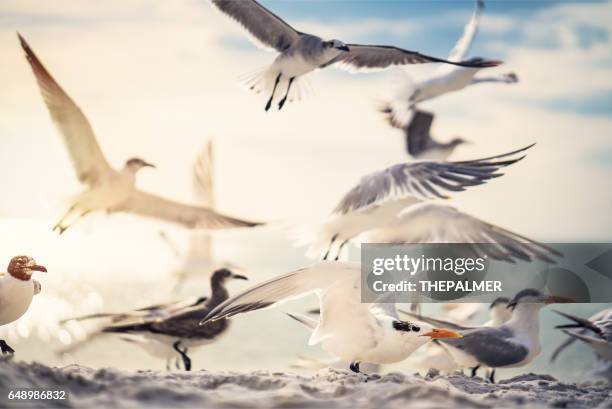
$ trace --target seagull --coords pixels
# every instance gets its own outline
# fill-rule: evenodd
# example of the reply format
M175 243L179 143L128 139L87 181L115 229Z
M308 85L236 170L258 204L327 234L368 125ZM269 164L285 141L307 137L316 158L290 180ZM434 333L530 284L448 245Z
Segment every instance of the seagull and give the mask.
M189 228L216 229L256 226L260 224L226 216L205 207L192 206L176 202L138 190L135 186L135 177L138 171L146 167L155 166L139 158L129 158L121 170L114 170L107 161L98 144L91 125L81 110L53 78L40 61L22 36L18 34L23 50L36 78L45 103L56 126L63 137L79 181L87 185L88 189L81 193L76 200L54 228L61 234L82 216L95 211L118 212L128 212L143 216L180 224Z
M224 302L216 307L200 322L204 325L220 322L235 315L264 308L313 293L318 295L321 314L321 318L315 327L309 341L309 345L321 344L322 349L333 356L350 363L349 368L356 373L360 372L359 362L378 364L400 362L429 340L459 337L457 333L446 329L434 328L427 324L419 325L399 319L393 303L377 304L361 303L361 273L360 264L330 261L323 261L308 267L285 274L259 284Z
M334 65L350 71L376 70L398 65L429 63L435 62L444 63L465 67L484 67L498 65L498 61L473 60L460 62L456 60L449 61L392 46L380 45L347 44L335 39L326 41L317 36L297 31L287 23L254 0L211 0L212 4L219 10L238 22L258 44L279 53L273 63L247 80L247 86L256 91L272 91L264 110L270 110L279 83L283 80L287 82L285 94L277 105L280 111L290 95L291 86L299 82L300 77L312 71Z
M540 353L541 349L539 338L539 312L545 305L553 303L566 303L575 301L563 297L547 295L536 289L526 289L517 293L507 305L512 311L512 317L506 322L500 325L475 327L464 327L444 321L422 316L416 318L432 325L444 325L462 335L462 339L452 340L444 339L439 341L459 365L463 367L472 367L472 377L480 366L486 366L492 369L489 379L493 384L495 375L495 368L521 367L527 365ZM411 316L414 314L406 313Z
M38 265L32 257L23 255L12 257L6 272L0 273L0 326L8 324L20 318L28 309L31 303L33 296L37 294L41 291L41 283L31 278L34 271L47 272L47 269L43 265ZM13 354L15 351L5 341L0 339L0 352L3 354Z
M161 346L176 351L181 357L186 371L191 371L191 360L188 355L189 348L194 348L213 342L229 328L229 320L219 320L202 326L198 325L201 319L217 306L229 298L228 292L225 286L227 280L231 279L248 280L245 276L233 273L226 269L221 269L214 272L211 278L211 286L212 292L211 297L201 304L178 311L172 315L158 319L132 324L122 324L103 328L103 332L111 333L128 334L134 336L140 336L152 341L152 346L157 347Z
M447 93L457 91L473 84L489 82L505 83L509 84L519 82L516 73L509 73L497 76L474 78L477 73L484 68L499 66L503 62L496 60L485 60L481 58L473 58L467 61L473 62L473 67L446 65L442 66L431 76L422 81L415 83L407 76L394 98L381 107L381 111L390 116L391 122L394 126L401 128L406 126L410 117L410 111L420 102L438 97ZM478 0L471 18L465 27L463 34L447 57L448 61L457 62L466 58L477 31L481 14L484 7L484 1Z
M427 347L425 353L418 356L410 357L408 364L413 367L425 372L432 368L448 373L461 369L444 346L437 342L431 342ZM481 326L488 327L498 326L508 321L512 315L512 310L508 309L507 304L511 301L506 297L499 297L489 304L489 320ZM445 304L444 308L450 305L457 306L445 315L449 317L448 321L458 326L467 327L467 324L474 319L476 314L460 314L459 312L465 311L467 312L474 311L474 306L484 306L480 303L459 303L455 304ZM419 314L408 314L416 318ZM474 370L472 376L476 376ZM404 313L403 309L398 311Z
M398 220L398 214L413 205L434 199L445 199L449 197L447 193L462 191L468 187L482 184L490 179L501 176L500 169L520 161L524 156L515 157L520 153L530 148L530 146L501 155L473 160L457 162L445 161L416 161L396 164L385 169L363 176L358 184L343 196L329 218L319 225L298 234L298 245L308 244L307 257L321 257L325 260L332 257L338 258L344 246L354 238L368 231L385 227L393 229Z
M417 159L422 159L445 160L450 156L458 146L470 142L460 137L456 137L448 142L439 142L433 139L430 132L434 117L433 113L416 109L408 125L404 129L407 152L413 157Z
M592 349L598 360L612 362L612 307L599 312L588 319L578 317L558 311L554 311L574 322L572 324L560 325L554 328L561 329L570 337L558 347L554 352L551 358L551 362L555 360L559 354L576 340L582 341ZM575 332L565 330L568 329L578 329L579 331Z

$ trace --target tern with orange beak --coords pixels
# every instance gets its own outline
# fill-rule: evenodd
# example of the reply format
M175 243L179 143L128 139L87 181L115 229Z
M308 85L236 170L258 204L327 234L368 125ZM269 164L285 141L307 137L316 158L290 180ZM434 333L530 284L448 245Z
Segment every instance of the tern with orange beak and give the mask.
M243 313L258 310L313 293L318 294L320 305L320 321L312 326L313 331L309 341L309 345L321 344L322 350L350 364L349 368L355 372L360 372L359 363L387 364L402 361L418 348L433 339L461 338L460 334L455 331L441 328L435 328L427 324L407 322L399 319L394 303L361 303L361 270L359 264L342 262L324 261L277 277L251 288L219 305L206 316L202 323L216 322Z
M568 298L543 294L540 290L532 289L526 289L517 293L506 306L513 311L512 316L507 322L497 326L465 327L444 321L406 313L432 325L445 325L462 335L461 339L445 339L440 341L452 357L461 367L473 367L473 374L481 365L493 368L488 379L494 383L495 368L504 368L521 367L530 363L540 353L541 349L539 338L539 311L548 304L557 303L569 303L574 301Z
M47 272L46 268L37 264L33 258L29 256L20 255L12 258L8 266L6 273L0 273L0 325L5 325L17 320L27 311L31 303L33 296L39 293L41 289L41 284L37 281L32 279L32 275L34 271ZM2 354L14 353L14 351L4 340L0 340L0 350Z

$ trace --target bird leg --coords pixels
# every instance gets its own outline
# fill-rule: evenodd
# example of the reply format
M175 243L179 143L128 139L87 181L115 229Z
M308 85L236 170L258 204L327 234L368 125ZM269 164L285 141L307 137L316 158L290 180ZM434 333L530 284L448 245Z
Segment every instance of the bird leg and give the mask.
M491 383L495 383L495 369L492 369L490 374L489 376L489 380Z
M191 359L188 357L187 352L187 347L183 350L180 349L180 346L181 340L177 341L173 344L173 348L179 353L183 361L184 366L186 371L190 371L191 369Z
M70 227L80 218L88 214L90 211L85 211L81 213L75 213L76 205L73 205L60 220L53 228L52 231L57 231L60 236L62 234Z
M335 258L334 261L338 261L341 254L341 252L344 247L348 242L348 240L346 240L342 242L339 247Z
M358 361L354 361L356 362L351 362L349 366L350 370L356 373L361 373L359 368L360 364Z
M14 354L15 351L3 340L0 340L0 350L3 355L6 354Z
M265 107L265 111L267 111L270 109L276 89L280 80L282 74L280 72L276 78L273 88L272 93Z
M327 250L324 256L323 255L323 260L327 260L329 256L331 249L334 243L338 236L338 234L335 234L332 238L329 245Z
M278 105L278 109L281 110L285 103L288 97L290 90L292 84L295 78L296 77L292 77L289 79L288 86L286 92L284 96L281 100Z
M476 376L477 372L477 371L480 367L480 365L478 365L474 367L471 370L471 376L472 378Z

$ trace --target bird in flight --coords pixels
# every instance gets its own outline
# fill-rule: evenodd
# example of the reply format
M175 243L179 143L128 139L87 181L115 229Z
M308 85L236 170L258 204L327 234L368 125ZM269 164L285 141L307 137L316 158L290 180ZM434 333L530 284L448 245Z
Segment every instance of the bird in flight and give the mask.
M393 126L403 128L408 124L412 111L418 103L435 98L448 93L458 91L470 85L489 82L505 83L509 84L518 82L518 77L513 72L500 75L487 77L475 77L482 69L499 66L503 62L498 60L487 60L477 57L466 60L472 63L472 67L453 65L443 65L430 76L416 83L412 81L410 74L406 72L401 85L397 89L396 95L381 107L381 111L389 116ZM484 0L477 0L475 8L470 21L465 26L463 34L447 57L447 61L458 62L466 58L476 35L484 4Z
M89 121L79 107L60 86L46 69L23 37L18 33L19 40L38 83L44 101L55 125L63 138L79 181L89 188L80 194L54 228L61 234L80 218L93 211L126 212L179 224L189 228L214 229L221 229L243 227L252 227L261 224L224 215L206 207L187 205L160 197L140 190L135 187L135 179L137 172L146 167L155 166L139 158L132 158L126 161L124 167L120 170L113 169L104 156Z
M266 48L274 50L279 54L270 66L254 75L246 81L249 87L258 92L265 91L271 93L265 107L266 112L270 109L278 86L282 80L287 83L284 95L277 104L280 111L290 96L291 90L302 76L312 71L333 65L351 71L376 70L398 65L429 63L445 63L459 66L480 68L492 65L490 61L476 60L459 62L446 60L388 45L378 45L348 44L336 39L324 40L318 36L297 31L286 22L254 0L210 0L215 7L241 24L255 40Z
M43 265L38 265L32 257L21 255L12 258L9 264L6 272L0 273L0 325L5 325L17 320L26 313L30 305L34 295L38 294L41 290L41 284L37 281L32 279L32 275L35 271L42 272L47 272L47 270ZM5 341L0 339L0 352L3 354L11 354L15 352Z

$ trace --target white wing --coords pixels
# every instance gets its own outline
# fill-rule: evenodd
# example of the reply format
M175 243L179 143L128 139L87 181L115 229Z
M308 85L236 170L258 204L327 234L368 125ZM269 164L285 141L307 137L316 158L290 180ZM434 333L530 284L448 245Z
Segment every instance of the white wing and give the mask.
M115 172L107 162L98 144L94 133L89 122L81 110L52 77L39 60L23 37L18 34L23 50L37 80L41 93L55 125L62 135L78 178L83 183L94 186L113 176Z
M416 198L420 200L438 198L447 198L446 192L464 191L466 187L483 184L489 179L501 176L498 172L502 167L508 166L521 160L525 157L512 158L512 156L529 149L531 145L522 149L488 158L458 162L434 161L419 161L394 165L381 171L364 176L358 184L345 195L335 209L334 213L344 214L374 206L390 200L395 200L410 197Z
M196 160L193 167L193 190L198 204L214 210L215 206L214 162L213 140L208 140L203 150ZM193 232L191 235L189 248L188 259L195 260L208 259L212 259L212 238L210 234L206 232Z
M474 11L470 20L465 26L463 34L454 47L447 58L448 60L457 62L465 59L470 49L478 29L478 27L481 15L484 8L484 0L477 0Z
M223 215L208 208L183 204L154 195L137 190L134 190L130 195L126 201L112 210L134 213L142 216L154 218L183 225L184 226L190 228L210 229L208 230L244 227L252 227L262 224L260 223L243 220Z
M213 0L210 2L221 11L235 20L240 24L257 40L267 47L271 47L277 51L282 52L299 40L300 33L294 29L279 17L265 8L255 0Z
M450 206L432 203L421 203L405 209L398 217L397 223L391 226L373 230L365 234L365 242L376 243L462 243L471 244L475 253L481 256L485 254L492 259L513 262L518 259L527 261L538 259L548 262L554 262L554 258L562 254L544 245L461 212ZM494 245L480 246L484 243L490 243Z

